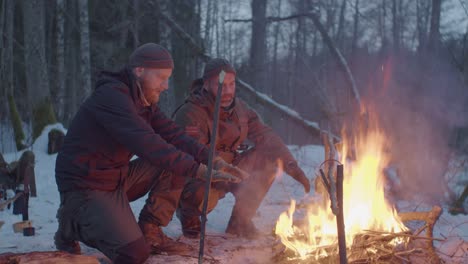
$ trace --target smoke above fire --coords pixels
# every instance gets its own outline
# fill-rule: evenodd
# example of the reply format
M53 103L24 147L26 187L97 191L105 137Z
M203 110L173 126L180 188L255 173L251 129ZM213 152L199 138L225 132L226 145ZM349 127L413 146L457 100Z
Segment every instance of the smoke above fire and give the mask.
M410 198L416 195L434 202L440 202L447 190L447 186L444 180L444 176L452 149L448 146L454 127L464 125L463 117L466 116L466 92L461 79L461 75L449 63L432 59L423 61L414 58L390 57L380 65L377 76L365 92L365 96L373 105L388 138L391 163L398 180L393 182L393 189L400 198Z

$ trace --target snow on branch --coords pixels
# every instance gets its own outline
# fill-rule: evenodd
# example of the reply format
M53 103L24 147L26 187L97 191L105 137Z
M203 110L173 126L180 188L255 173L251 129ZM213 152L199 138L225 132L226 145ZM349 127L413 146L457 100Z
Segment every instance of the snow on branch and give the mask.
M296 123L316 135L322 133L329 133L326 131L322 130L316 122L310 121L302 117L299 113L284 105L278 103L266 95L258 92L250 85L236 77L239 88L255 97L258 102L271 107L286 115L287 116ZM208 61L211 57L205 53L205 50L199 46L195 40L177 24L174 20L161 10L157 1L153 2L152 3L162 19L184 42L191 49L193 53L200 57L204 62ZM338 136L332 135L333 139L337 141L341 140Z

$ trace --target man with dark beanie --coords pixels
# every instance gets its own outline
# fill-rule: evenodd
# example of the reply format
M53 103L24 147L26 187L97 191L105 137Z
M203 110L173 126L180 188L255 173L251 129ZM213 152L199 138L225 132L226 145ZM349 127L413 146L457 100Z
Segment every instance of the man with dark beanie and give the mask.
M56 161L56 180L60 194L61 204L57 213L58 229L54 237L57 249L77 254L81 253L78 240L101 251L115 263L143 263L151 253L183 253L190 249L187 245L172 240L162 232L161 227L167 225L170 220L164 215L165 209L159 207L159 201L164 199L166 192L177 188L181 191L186 179L204 179L207 169L208 148L194 140L170 119L166 117L156 105L162 92L168 88L168 80L173 70L173 61L168 51L157 44L149 43L138 47L130 56L128 65L118 72L102 72L92 95L83 103L72 122ZM240 182L239 178L233 175L244 177L245 173L221 161L214 162L213 181ZM128 203L149 193L148 197L137 222ZM176 204L164 206L175 207L169 211L175 211ZM135 154L138 158L130 160Z
M258 232L252 220L264 197L273 183L277 166L277 160L281 160L284 166L284 171L301 184L307 194L310 190L310 183L291 153L278 135L273 132L271 128L264 124L254 110L241 100L235 97L236 85L235 80L236 72L232 65L225 59L217 58L208 61L204 68L203 77L194 81L191 88L191 92L185 103L177 109L174 116L176 123L184 127L187 133L205 145L209 143L212 132L212 124L215 98L217 93L218 75L222 69L226 72L222 90L220 116L216 148L221 157L228 163L237 166L250 174L249 178L239 183L231 183L221 182L212 184L208 205L208 211L212 210L216 205L219 199L223 198L227 192L232 192L236 200L226 231L242 237L253 238L257 236ZM177 215L181 221L183 232L185 236L194 238L198 237L200 230L200 216L204 193L204 183L197 179L192 179L186 185L182 194ZM249 148L245 147L246 139L255 145Z

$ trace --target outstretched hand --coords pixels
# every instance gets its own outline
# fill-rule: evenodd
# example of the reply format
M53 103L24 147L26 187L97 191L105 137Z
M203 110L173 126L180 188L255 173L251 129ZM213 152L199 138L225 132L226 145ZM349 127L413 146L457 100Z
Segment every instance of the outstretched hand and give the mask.
M310 191L310 182L301 168L298 166L296 161L294 161L288 163L285 168L285 172L289 175L294 179L303 185L305 193L309 193Z
M211 181L214 182L222 182L220 181L227 182L237 183L241 182L241 178L235 176L229 173L224 172L213 169L211 175ZM202 164L201 163L197 171L196 176L199 179L206 181L207 167L206 165Z
M243 180L244 180L250 177L248 173L241 169L226 162L220 157L219 156L214 159L213 164L214 169L223 172L233 175Z

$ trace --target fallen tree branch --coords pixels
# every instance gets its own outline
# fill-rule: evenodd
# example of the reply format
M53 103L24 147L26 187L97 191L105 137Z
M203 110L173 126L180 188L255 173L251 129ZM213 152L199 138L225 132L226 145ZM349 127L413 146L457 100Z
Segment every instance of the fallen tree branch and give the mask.
M398 214L402 222L415 221L423 221L427 224L426 235L426 239L428 239L427 244L427 249L430 253L433 258L439 259L434 247L433 242L433 235L433 229L436 222L442 213L442 208L438 206L434 206L431 211L425 212L406 212Z
M315 122L310 121L302 117L299 113L284 105L278 103L266 95L258 92L250 85L238 78L235 78L239 88L251 95L260 103L270 107L284 114L297 124L298 124L315 135L319 135L325 131L320 129L319 125ZM192 51L195 55L200 57L206 63L211 57L205 53L205 50L198 45L196 41L177 24L174 20L161 10L157 1L154 1L150 3L153 4L159 15L162 19L184 42ZM334 141L341 141L340 137L332 134Z
M284 17L273 17L271 16L267 17L267 22L277 22L301 18L303 17L310 18L321 35L323 40L333 56L334 56L345 75L345 78L350 86L352 92L355 99L359 106L361 105L361 101L360 96L355 80L347 63L346 60L336 46L323 25L320 21L319 15L313 12L308 12L304 13L299 13ZM233 19L231 20L225 20L225 22L251 22L253 19Z
M4 210L4 208L8 206L10 204L17 200L17 199L25 193L22 192L17 193L14 197L13 197L5 201L0 202L0 211Z

